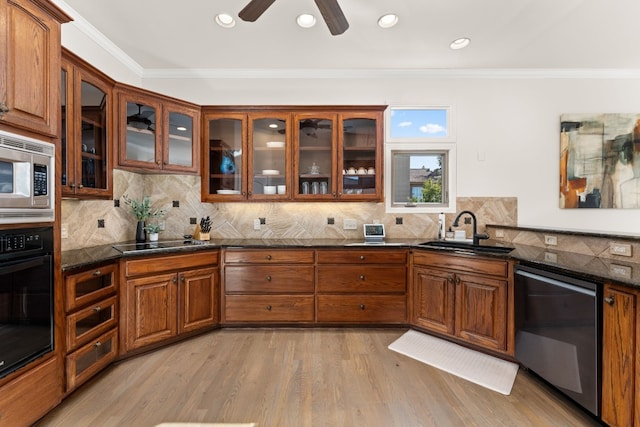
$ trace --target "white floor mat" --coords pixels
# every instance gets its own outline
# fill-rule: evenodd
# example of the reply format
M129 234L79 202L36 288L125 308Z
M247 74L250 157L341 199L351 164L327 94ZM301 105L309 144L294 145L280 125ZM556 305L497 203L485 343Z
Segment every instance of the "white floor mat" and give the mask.
M389 349L447 372L489 389L509 396L519 368L517 364L493 357L461 346L414 330L410 330L388 346Z

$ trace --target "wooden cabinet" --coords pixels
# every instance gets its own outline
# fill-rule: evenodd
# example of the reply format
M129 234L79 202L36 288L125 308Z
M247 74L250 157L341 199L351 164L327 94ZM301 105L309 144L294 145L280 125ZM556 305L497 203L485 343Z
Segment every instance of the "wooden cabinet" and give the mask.
M120 319L122 334L120 343L124 353L153 344L162 342L187 333L216 326L219 318L218 299L219 284L218 273L219 251L200 251L195 253L128 259L121 260L122 278L122 311Z
M509 302L513 297L510 261L505 260L468 256L444 254L427 251L415 251L413 255L412 290L412 308L411 323L420 328L455 337L471 344L513 355L513 304Z
M204 131L202 189L202 201L232 201L255 200L286 201L290 200L303 201L341 200L348 201L382 201L382 165L383 106L275 107L238 108L227 107L207 107L204 111Z
M317 279L317 298L316 303L317 323L356 323L405 324L407 319L406 294L407 282L406 278L407 249L385 250L380 249L342 250L328 250L318 250L317 257L318 266Z
M224 252L224 306L222 318L224 323L305 323L314 321L314 272L315 252L311 250L283 249L229 249Z
M73 390L79 385L85 382L112 362L118 356L118 298L117 293L118 265L113 263L103 265L86 270L65 275L65 359L66 389L67 393Z
M47 0L0 0L0 125L7 125L38 133L50 137L57 138L59 129L60 47L60 23L71 21L69 17Z
M631 288L606 284L604 290L603 319L603 331L602 380L602 420L610 426L614 427L631 426L640 426L640 381L637 377L640 373L640 291Z
M200 107L196 105L122 84L117 84L116 89L117 97L118 157L118 166L124 168L142 172L197 174L199 170L200 136Z
M62 64L61 89L61 179L62 196L78 198L112 198L112 192L112 119L112 95L113 81L68 51L63 50Z

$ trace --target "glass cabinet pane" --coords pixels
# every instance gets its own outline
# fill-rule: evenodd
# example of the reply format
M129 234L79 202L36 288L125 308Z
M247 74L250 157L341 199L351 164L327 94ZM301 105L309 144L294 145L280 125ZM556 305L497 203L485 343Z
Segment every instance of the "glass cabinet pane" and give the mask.
M342 167L343 171L342 188L342 195L376 194L376 189L376 167L377 161L376 157L377 151L377 120L367 118L352 118L343 120L342 133Z
M107 113L108 109L106 92L83 80L80 85L81 97L81 148L82 152L81 169L81 182L83 187L103 189L107 187Z
M334 153L333 146L335 117L326 117L296 116L298 156L296 177L297 189L297 195L309 195L315 198L319 196L333 197L334 189L333 177Z
M193 120L191 116L176 112L169 112L168 135L168 160L169 164L189 167L193 166Z
M155 163L156 159L156 127L157 113L154 107L138 103L127 102L126 159L130 160Z
M221 194L226 195L242 193L242 185L243 143L243 127L245 123L242 119L231 118L209 119L209 140L208 142L209 152L204 154L209 156L209 190L210 194Z
M287 145L286 118L261 118L250 121L251 130L252 166L251 195L266 195L287 194L286 183L287 183L286 174L287 169L286 160Z
M68 185L69 180L73 179L71 174L74 172L70 169L69 154L69 139L71 138L68 134L69 128L69 124L68 120L71 120L72 112L67 110L68 104L67 95L67 91L72 84L68 83L68 78L70 78L70 74L64 67L61 71L61 90L60 94L61 98L61 179L63 187Z

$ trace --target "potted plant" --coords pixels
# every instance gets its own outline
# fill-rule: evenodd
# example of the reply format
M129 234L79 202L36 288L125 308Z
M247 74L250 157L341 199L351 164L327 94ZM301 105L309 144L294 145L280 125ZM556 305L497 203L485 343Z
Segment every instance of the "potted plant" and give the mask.
M159 236L158 234L160 230L160 224L156 223L149 223L151 224L147 224L144 228L148 234L149 240L150 241L157 241Z
M144 195L141 201L129 198L125 193L123 197L124 202L131 207L132 212L136 218L137 222L136 237L136 242L142 242L146 241L146 233L147 229L144 223L150 218L155 218L163 216L167 211L164 209L154 209L151 205L150 198Z

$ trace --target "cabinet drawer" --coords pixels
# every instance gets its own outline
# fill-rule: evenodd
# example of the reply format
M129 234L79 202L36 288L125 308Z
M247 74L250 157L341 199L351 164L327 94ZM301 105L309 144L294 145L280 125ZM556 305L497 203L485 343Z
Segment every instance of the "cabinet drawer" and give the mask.
M389 250L373 249L369 250L355 249L353 250L330 250L318 251L318 263L327 264L362 264L366 263L379 264L405 264L407 257L407 250Z
M101 300L108 296L116 293L117 273L117 264L105 265L79 273L70 275L65 278L65 308L67 312Z
M317 322L373 323L406 323L406 299L404 295L317 295Z
M114 328L106 333L70 354L66 358L67 391L70 391L90 378L114 360L118 353L118 329Z
M403 266L377 266L359 265L355 266L340 265L336 266L318 266L318 292L346 293L361 292L370 292L379 293L383 292L396 293L404 293L406 290L406 268Z
M417 251L413 253L413 264L430 266L478 274L483 274L503 277L507 277L509 272L508 261L498 259L482 258L478 258L474 255L470 256L445 254L441 254L430 251Z
M179 254L167 256L153 257L148 257L124 261L126 277L131 277L149 274L187 269L204 266L213 266L219 264L219 251L206 251L187 254Z
M279 265L269 266L258 265L250 267L240 266L225 266L225 288L226 292L237 293L312 293L314 290L314 266L308 266L293 265L287 266Z
M225 263L264 263L309 264L314 262L314 250L282 250L260 249L258 250L229 250L225 252L224 259Z
M110 329L116 326L118 313L118 300L115 296L91 305L66 317L67 325L67 351L71 351L93 339Z
M314 319L314 296L283 296L261 295L243 296L245 295L228 295L225 301L225 314L227 322L266 322L270 323L293 322L312 322Z

